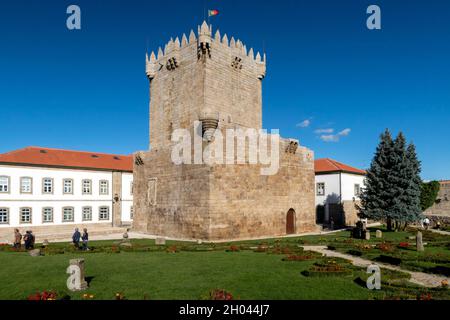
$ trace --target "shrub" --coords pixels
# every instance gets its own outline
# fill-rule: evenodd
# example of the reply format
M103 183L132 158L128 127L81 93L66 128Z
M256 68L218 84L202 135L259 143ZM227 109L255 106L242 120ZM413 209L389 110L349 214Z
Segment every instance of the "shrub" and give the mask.
M351 249L346 252L349 254L355 256L362 256L362 252L358 250Z
M433 181L426 183L422 183L421 188L420 203L422 211L424 211L432 206L436 201L440 188L440 183L437 181Z
M386 255L381 255L378 257L374 259L377 261L382 262L394 265L400 265L402 261L400 258L398 258Z
M434 267L428 268L424 271L431 273L440 274L445 276L448 277L450 276L450 267L439 265Z

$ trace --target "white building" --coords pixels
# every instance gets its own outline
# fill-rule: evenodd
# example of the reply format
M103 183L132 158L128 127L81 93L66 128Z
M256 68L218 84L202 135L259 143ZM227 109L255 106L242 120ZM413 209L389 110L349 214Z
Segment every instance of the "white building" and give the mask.
M356 215L355 204L359 203L361 190L364 186L364 182L366 173L364 170L358 169L331 159L326 158L315 160L315 178L317 217L317 223L330 223L330 217L333 217L334 222L346 224L354 224L357 218Z
M132 225L133 198L132 194L133 168L132 156L115 155L34 147L29 147L0 155L0 241L12 239L13 228L19 228L21 232L32 229L37 236L45 234L62 233L72 231L75 226L86 227L90 230L105 230L126 225Z

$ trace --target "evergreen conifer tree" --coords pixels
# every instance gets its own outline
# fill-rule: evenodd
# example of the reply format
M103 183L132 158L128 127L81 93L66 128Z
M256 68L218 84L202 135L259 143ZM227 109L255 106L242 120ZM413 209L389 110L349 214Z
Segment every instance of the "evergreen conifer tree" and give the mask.
M418 221L421 217L420 198L421 192L420 163L417 157L415 146L411 143L407 148L405 136L400 132L394 142L388 129L381 136L380 142L378 146L370 167L367 173L366 184L361 196L361 205L360 216L375 220L386 221L388 230L404 228L411 222Z
M389 207L391 199L390 192L390 188L388 184L389 170L391 158L390 157L393 147L393 143L391 135L388 129L380 136L380 142L377 148L370 167L367 171L365 186L361 195L361 217L376 220L382 220L386 218L387 214L386 209Z

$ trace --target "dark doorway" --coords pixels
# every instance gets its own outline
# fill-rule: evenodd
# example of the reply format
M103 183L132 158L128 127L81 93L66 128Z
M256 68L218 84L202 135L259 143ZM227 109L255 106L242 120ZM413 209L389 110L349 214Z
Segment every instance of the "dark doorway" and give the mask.
M296 214L294 209L290 209L287 214L286 221L286 232L289 236L289 234L294 234L296 233L295 222L296 218L295 216Z

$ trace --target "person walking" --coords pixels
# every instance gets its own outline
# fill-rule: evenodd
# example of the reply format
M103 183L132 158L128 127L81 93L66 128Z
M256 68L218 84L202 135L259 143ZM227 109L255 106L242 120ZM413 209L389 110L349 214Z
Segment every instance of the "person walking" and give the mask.
M34 249L35 241L35 237L32 231L30 229L29 233L30 241L30 246L29 244L30 249Z
M430 224L430 221L427 216L423 221L423 223L425 230L428 230L428 228Z
M80 249L79 243L80 241L81 235L78 228L75 228L75 231L72 237L73 245L74 243L75 248Z
M84 251L88 250L88 240L89 240L87 228L84 228L83 231L82 238L81 236L82 242L82 248Z
M21 247L22 235L19 231L19 229L15 229L14 232L14 248L16 249L20 249Z
M23 238L24 242L24 245L26 250L30 250L31 248L31 243L32 239L30 231L26 231L26 232Z

